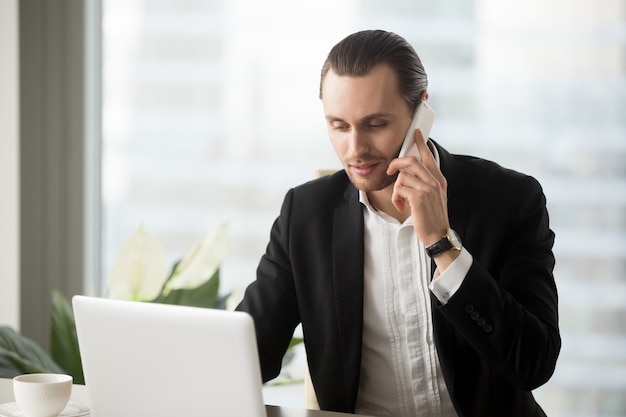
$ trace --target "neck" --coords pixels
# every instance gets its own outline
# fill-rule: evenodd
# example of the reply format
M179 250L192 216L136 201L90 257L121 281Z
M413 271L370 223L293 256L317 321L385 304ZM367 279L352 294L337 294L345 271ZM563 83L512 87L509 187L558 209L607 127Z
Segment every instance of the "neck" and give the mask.
M410 216L411 212L408 204L405 205L405 209L402 211L397 210L397 209L392 202L391 198L393 193L393 183L387 187L381 190L367 192L367 196L370 203L376 210L381 211L394 218L402 223Z

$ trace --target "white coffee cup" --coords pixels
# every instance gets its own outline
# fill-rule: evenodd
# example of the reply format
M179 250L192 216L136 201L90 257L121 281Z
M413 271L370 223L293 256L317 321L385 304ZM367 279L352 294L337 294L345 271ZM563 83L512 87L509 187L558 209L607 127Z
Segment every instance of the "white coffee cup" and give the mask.
M72 376L62 374L40 373L38 374L26 374L17 376L13 378L14 397L19 408L25 413L27 417L55 417L59 415L67 405L71 395L73 380Z

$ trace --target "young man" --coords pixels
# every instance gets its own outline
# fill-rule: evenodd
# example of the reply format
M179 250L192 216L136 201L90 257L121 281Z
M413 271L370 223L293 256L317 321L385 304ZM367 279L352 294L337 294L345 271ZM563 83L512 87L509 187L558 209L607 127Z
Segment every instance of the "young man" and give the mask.
M481 159L450 154L432 139L426 143L419 129L413 133L421 157L397 157L417 104L428 99L426 75L416 52L404 39L390 32L364 31L348 36L332 49L322 69L320 92L331 142L345 169L333 175L290 189L272 229L267 250L258 268L256 281L249 286L238 309L249 312L255 320L263 378L268 381L280 372L281 360L297 324L302 323L311 376L321 409L381 416L518 416L529 417L545 415L530 392L551 378L560 348L556 288L552 272L554 234L550 229L543 191L535 179Z

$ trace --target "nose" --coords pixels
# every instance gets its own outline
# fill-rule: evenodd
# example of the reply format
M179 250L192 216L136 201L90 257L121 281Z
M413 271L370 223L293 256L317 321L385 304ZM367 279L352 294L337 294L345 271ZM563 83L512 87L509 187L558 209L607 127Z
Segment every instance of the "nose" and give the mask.
M369 147L367 138L365 133L354 127L350 133L349 139L349 146L348 151L351 157L361 157L369 152Z

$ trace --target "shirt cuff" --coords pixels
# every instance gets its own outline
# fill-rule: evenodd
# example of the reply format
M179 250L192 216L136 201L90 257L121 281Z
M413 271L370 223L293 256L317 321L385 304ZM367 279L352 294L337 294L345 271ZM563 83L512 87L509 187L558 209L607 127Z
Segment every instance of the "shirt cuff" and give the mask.
M459 255L447 269L444 272L440 274L438 268L435 272L434 277L429 286L430 289L440 302L445 305L458 289L461 285L473 262L473 256L463 247L461 250Z

